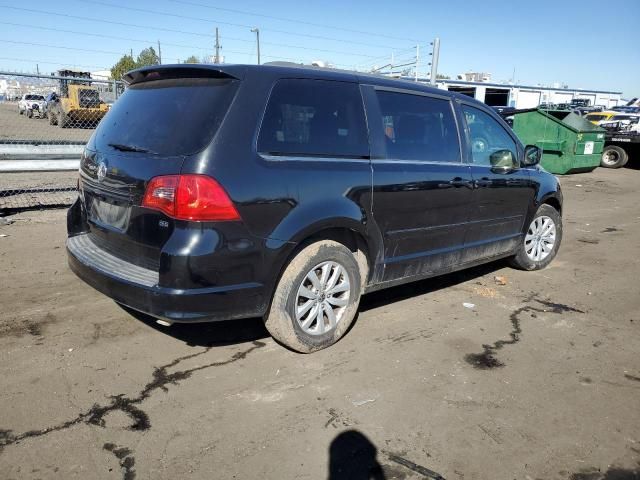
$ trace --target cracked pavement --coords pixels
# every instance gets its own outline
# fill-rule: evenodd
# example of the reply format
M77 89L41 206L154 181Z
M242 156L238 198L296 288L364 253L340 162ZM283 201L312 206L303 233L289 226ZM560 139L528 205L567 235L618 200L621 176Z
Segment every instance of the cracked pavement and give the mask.
M365 296L356 324L341 342L329 349L308 356L290 352L269 339L259 319L201 325L161 327L139 315L133 316L74 277L65 264L65 210L14 214L13 225L0 225L0 268L0 479L294 478L299 479L393 478L606 480L640 478L640 284L637 277L640 270L640 169L602 170L561 178L565 198L564 237L560 254L548 269L538 272L516 272L501 262ZM494 276L506 277L506 285L499 285Z

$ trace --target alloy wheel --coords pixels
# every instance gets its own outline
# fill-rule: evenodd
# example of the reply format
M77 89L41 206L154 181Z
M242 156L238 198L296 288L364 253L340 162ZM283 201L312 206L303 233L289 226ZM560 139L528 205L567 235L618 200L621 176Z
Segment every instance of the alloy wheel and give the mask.
M344 267L335 261L326 261L317 265L306 274L297 292L295 307L295 317L301 329L307 334L316 336L330 332L336 327L342 318L349 301L351 287L349 275Z
M542 261L552 252L556 241L556 225L552 218L545 216L539 216L534 219L530 225L524 241L525 243L525 251L528 257L534 261Z

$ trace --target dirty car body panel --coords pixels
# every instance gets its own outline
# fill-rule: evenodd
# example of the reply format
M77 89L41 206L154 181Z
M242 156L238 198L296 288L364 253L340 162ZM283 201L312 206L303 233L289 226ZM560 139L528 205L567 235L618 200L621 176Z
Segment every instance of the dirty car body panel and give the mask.
M444 273L513 254L516 245L540 203L562 204L558 181L539 167L519 167L508 173L495 173L472 162L472 148L461 106L466 98L414 83L330 70L277 66L166 66L145 67L124 76L130 87L114 105L91 138L81 159L78 198L68 212L68 257L72 270L91 286L130 308L173 322L224 320L265 315L281 273L296 252L313 238L352 239L348 243L365 252L369 267L364 290L373 290ZM269 139L282 139L282 130L270 131L271 102L291 109L292 115L310 115L285 103L291 91L301 96L310 91L320 95L339 96L353 122L365 135L358 144L337 146L326 155L273 151ZM214 180L230 201L237 217L221 221L204 221L182 218L145 206L147 192L156 177L206 176ZM436 127L451 144L428 159L420 158L420 146L402 142L404 134ZM285 135L318 135L334 118L331 111L313 113L313 117L324 121L307 132L285 132ZM508 131L507 125L486 106L469 101ZM406 98L424 100L428 114L413 110ZM514 136L515 155L522 156L523 147ZM331 125L331 129L346 130L347 125Z

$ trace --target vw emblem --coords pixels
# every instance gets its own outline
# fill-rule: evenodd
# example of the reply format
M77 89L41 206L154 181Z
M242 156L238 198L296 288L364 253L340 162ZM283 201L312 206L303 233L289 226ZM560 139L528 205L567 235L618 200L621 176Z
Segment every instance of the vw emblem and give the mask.
M97 178L98 182L102 182L103 181L107 174L107 167L105 163L104 162L100 162L98 166L97 173Z

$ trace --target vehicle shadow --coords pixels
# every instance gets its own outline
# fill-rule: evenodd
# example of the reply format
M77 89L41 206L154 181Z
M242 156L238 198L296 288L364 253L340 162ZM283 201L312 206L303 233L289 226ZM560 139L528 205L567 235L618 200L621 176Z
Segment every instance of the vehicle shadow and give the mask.
M169 327L157 324L154 317L129 308L123 305L118 305L130 315L155 330L183 342L189 346L198 347L209 347L231 345L257 340L269 337L262 318L250 318L234 320L202 323L188 323L182 324L176 323ZM434 292L489 274L506 266L506 261L502 260L472 268L420 281L410 283L367 294L362 297L359 309L360 313L414 297ZM348 333L358 321L359 313L349 329Z
M630 158L625 167L626 168L634 170L640 170L640 156L636 155L634 158Z
M472 280L494 272L509 265L505 259L493 262L447 274L386 289L368 294L363 297L360 304L359 312L363 312L413 297L430 293Z
M265 338L270 336L261 318L251 318L236 320L201 323L174 324L169 327L157 324L154 317L131 309L123 305L119 305L126 312L151 328L161 333L172 337L183 342L189 346L198 347L209 347L239 344Z

